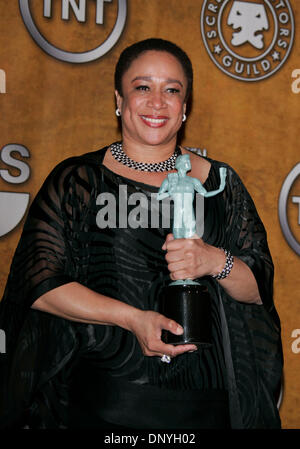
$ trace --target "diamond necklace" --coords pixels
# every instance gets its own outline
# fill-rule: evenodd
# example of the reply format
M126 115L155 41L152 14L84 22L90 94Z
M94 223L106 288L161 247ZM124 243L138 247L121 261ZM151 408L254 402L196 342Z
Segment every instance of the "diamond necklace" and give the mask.
M170 158L164 161L156 163L151 163L137 162L129 158L124 152L122 147L122 143L118 142L111 145L110 148L112 154L115 159L116 160L124 165L136 170L152 172L160 172L174 170L177 157L181 154L181 150L177 146L174 152Z

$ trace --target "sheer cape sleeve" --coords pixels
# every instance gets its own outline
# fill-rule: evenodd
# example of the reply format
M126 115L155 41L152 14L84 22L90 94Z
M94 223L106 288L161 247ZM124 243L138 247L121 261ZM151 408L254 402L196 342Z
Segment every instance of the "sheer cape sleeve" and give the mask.
M0 316L2 328L9 328L8 334L13 335L11 331L14 326L5 310L8 304L15 308L17 315L23 315L40 296L51 290L69 282L82 280L82 276L78 267L77 258L81 256L76 254L76 242L79 234L84 232L84 222L85 216L93 200L93 193L97 185L97 177L95 160L88 154L83 156L69 158L55 167L46 179L30 207L20 240L14 255L4 295L0 305L1 309Z
M0 354L0 426L13 423L29 405L34 391L49 378L53 377L53 383L58 381L54 376L79 349L77 334L83 329L85 336L88 325L73 322L31 309L33 302L46 292L73 281L83 281L76 259L76 236L83 230L85 213L89 208L96 177L94 161L87 156L67 159L54 168L45 181L30 207L19 243L15 252L3 297L0 303L0 327L6 333L6 354ZM58 407L59 401L53 399L54 409ZM81 336L80 342L83 346L88 343ZM55 386L51 391L59 391Z
M1 326L7 333L7 352L9 353L12 342L16 339L19 328L24 320L24 316L36 299L48 291L66 283L73 281L74 277L71 268L67 236L69 224L67 215L68 207L66 200L68 195L67 190L68 179L74 166L71 161L67 161L57 166L50 174L45 181L30 207L23 231L13 258L3 298L0 304L0 318Z
M237 428L280 428L280 418L277 406L282 376L283 361L280 322L274 303L273 292L274 267L268 245L266 231L257 211L253 201L237 173L228 165L221 163L217 163L217 167L226 165L227 169L226 187L223 193L222 212L224 229L221 230L218 245L230 250L234 256L246 263L251 270L256 280L263 305L250 304L234 299L219 285L220 311L222 323L223 343L227 368L227 375L232 425Z
M268 312L272 315L276 323L279 325L279 321L274 307L273 294L274 267L267 240L267 234L263 224L259 216L253 200L236 172L229 165L221 164L227 166L227 172L226 187L223 194L225 206L225 226L224 247L231 250L232 254L244 262L251 270L256 280L263 305Z

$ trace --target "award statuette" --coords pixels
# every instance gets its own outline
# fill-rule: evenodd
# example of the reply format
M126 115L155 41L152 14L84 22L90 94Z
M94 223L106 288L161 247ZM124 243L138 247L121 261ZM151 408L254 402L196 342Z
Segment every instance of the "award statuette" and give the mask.
M211 299L207 286L202 283L189 279L173 281L163 289L159 302L159 312L169 318L173 319L183 327L184 331L183 335L176 335L164 330L162 334L162 339L165 343L177 345L182 344L192 343L198 346L211 346ZM177 157L176 164L177 173L171 173L162 183L157 196L158 201L170 196L174 202L174 219L172 232L175 238L190 238L196 234L196 221L193 206L194 195L195 191L205 197L211 197L223 191L225 186L226 172L226 167L220 167L220 178L221 180L219 189L208 192L197 178L189 177L186 173L191 170L190 154L185 154Z

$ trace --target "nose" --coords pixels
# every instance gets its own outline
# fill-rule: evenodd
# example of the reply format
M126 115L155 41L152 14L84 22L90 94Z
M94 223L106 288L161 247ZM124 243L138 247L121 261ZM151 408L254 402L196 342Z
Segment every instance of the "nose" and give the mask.
M148 97L148 106L158 110L165 107L166 105L166 104L163 93L160 91L155 91L151 93L150 97Z

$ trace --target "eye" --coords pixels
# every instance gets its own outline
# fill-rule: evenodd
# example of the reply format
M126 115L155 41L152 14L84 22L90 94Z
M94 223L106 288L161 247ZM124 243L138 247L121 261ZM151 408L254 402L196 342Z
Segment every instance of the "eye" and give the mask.
M256 17L257 18L261 18L261 14L257 14Z
M239 17L241 15L240 11L237 10L236 13Z
M135 90L144 91L150 90L148 89L150 88L146 85L139 85L135 87Z
M167 92L174 94L178 93L181 91L179 89L175 88L167 88Z

